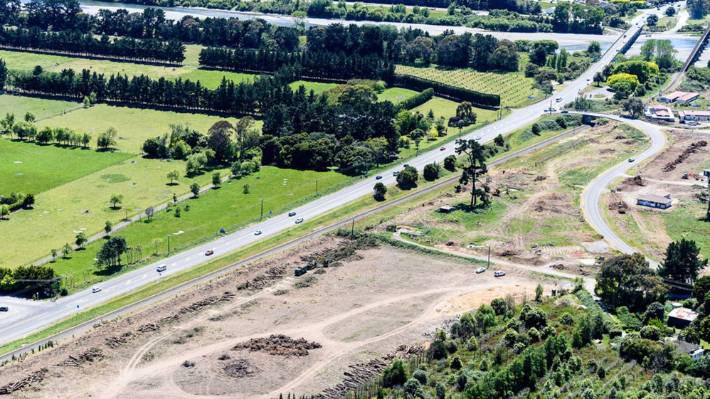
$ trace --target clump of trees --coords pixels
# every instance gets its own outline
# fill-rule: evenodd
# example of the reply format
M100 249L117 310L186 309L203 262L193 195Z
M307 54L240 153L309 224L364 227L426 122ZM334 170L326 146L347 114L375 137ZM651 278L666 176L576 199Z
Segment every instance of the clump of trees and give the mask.
M5 268L0 268L0 294L7 294L20 296L30 298L47 298L56 295L59 289L59 278L56 276L53 268L48 266L21 266L13 269Z

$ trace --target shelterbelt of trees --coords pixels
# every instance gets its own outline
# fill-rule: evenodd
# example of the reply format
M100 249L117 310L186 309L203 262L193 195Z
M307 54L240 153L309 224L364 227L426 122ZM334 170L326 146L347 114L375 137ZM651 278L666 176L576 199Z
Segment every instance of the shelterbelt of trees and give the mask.
M294 2L286 0L255 1L235 0L132 0L131 3L153 6L193 6L206 7L323 18L432 24L470 26L496 30L521 32L544 31L588 33L602 33L602 24L610 26L619 26L624 24L623 17L639 8L647 6L647 1L627 1L611 2L603 6L593 5L560 3L556 5L553 15L544 15L539 2L504 0L406 0L402 1L394 0L381 1L367 0L363 2L392 4L391 7L369 7L359 4L350 4L329 0L314 0ZM472 10L492 10L490 17L477 15ZM428 7L440 7L447 8L447 13L431 12ZM405 5L415 6L408 10ZM113 0L101 0L109 3Z
M154 39L115 38L111 39L106 34L96 39L92 34L75 31L45 32L34 27L30 29L0 28L0 47L5 48L23 50L27 49L51 53L102 56L108 58L125 60L136 62L181 63L184 59L184 46L181 42L173 40L165 42Z

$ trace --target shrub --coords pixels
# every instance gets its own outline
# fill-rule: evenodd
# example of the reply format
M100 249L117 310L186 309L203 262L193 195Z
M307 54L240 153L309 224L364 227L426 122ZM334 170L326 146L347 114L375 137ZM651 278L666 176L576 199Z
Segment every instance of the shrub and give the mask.
M423 176L425 180L429 181L433 181L439 178L440 172L440 166L436 163L435 162L426 165L423 170Z
M382 383L384 387L391 387L400 385L404 384L407 378L403 363L401 359L395 359L391 365L384 370L382 379Z
M420 369L418 369L413 372L412 377L417 380L423 385L427 384L428 378L427 374L424 370Z

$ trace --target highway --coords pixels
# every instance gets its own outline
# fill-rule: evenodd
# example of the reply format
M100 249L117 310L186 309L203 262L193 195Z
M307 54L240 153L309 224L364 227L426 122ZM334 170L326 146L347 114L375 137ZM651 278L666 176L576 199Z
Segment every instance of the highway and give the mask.
M159 280L166 275L178 273L204 263L211 259L236 251L294 226L294 219L299 217L309 220L339 208L355 200L372 193L372 188L377 180L371 176L336 192L319 198L295 209L297 216L291 218L286 214L277 215L260 223L249 226L213 241L173 255L161 261L116 277L100 285L101 291L93 294L90 288L66 297L60 298L53 302L42 302L24 306L19 304L6 313L0 314L0 344L11 342L48 326L85 309L98 305L108 300L136 290L145 285ZM645 18L645 13L641 13L624 37L620 37L603 56L578 78L568 83L548 101L515 110L505 118L466 135L466 139L480 138L480 142L489 142L499 134L506 134L530 124L545 113L545 109L552 103L557 107L573 101L577 95L591 80L593 76L612 60L618 50L639 28L635 24ZM443 150L436 149L422 154L406 162L420 170L428 163L442 161L445 157L454 153L454 146L452 142ZM403 167L401 163L382 172L382 184L391 185L396 183L393 173ZM156 272L156 266L167 265L167 271L161 274ZM213 250L215 254L211 257L204 256L206 250ZM263 232L259 235L253 234L257 230ZM555 98L562 98L556 103Z

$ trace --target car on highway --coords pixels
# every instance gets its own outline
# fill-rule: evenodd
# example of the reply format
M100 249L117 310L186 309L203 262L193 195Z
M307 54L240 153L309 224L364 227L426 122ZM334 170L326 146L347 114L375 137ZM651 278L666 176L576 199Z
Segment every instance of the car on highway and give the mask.
M563 98L562 100L562 97L558 97L557 99L556 97L556 101L557 103L562 102Z
M628 161L630 163L632 163L636 160L633 158L629 158Z
M503 271L495 271L494 273L494 277L502 277L506 275L507 274Z
M161 272L165 272L167 269L167 265L161 265L156 268L156 272L161 273Z
M287 214L289 215L287 216L292 217L296 215L296 212L292 211Z
M253 235L258 236L262 234L262 231L260 230L258 230L253 233L255 234Z
M102 291L103 290L99 287L93 287L92 289L92 293L98 293Z
M482 267L480 267L475 270L476 275L477 274L478 274L482 273L486 271L486 268Z
M303 222L304 220L303 218L299 218L295 220L295 224L299 224Z
M555 108L551 107L552 108L547 108L543 111L546 112L556 112L557 110Z
M0 306L0 312L8 312L9 310L10 309L6 306Z
M214 250L213 249L209 249L205 251L205 256L210 256L214 254Z
M381 180L382 178L382 176L380 175L378 175L374 178L377 180Z
M441 146L440 151L445 151L446 149L446 147L442 147Z
M477 141L481 141L482 139L482 137L480 136L478 136L473 140Z
M399 171L394 171L393 174L393 176L397 177L400 173Z
M570 112L568 110L564 110L560 112L563 114L567 114Z

